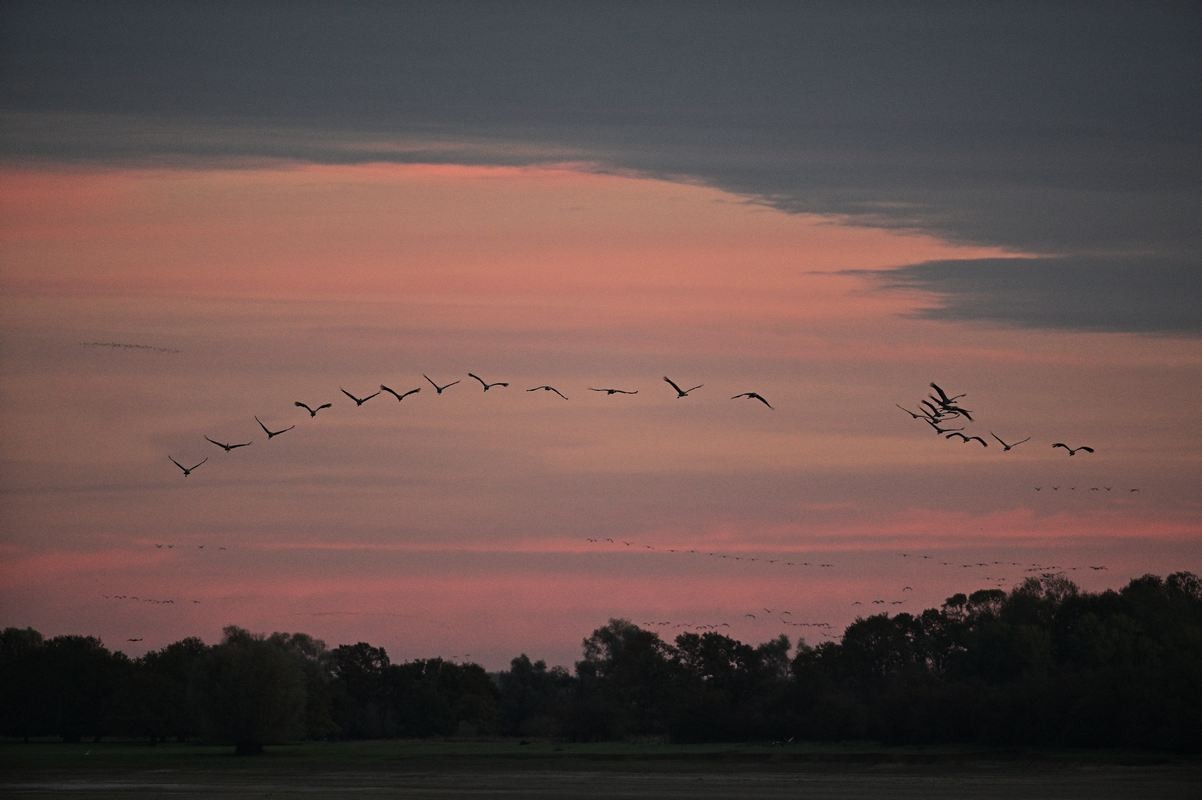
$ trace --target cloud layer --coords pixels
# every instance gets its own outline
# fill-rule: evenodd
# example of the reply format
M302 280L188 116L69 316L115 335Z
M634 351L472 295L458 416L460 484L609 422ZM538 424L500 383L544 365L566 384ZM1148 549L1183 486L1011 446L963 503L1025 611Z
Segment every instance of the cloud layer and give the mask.
M1078 295L1080 308L1107 309L1133 285L1137 308L1073 319L1070 327L1197 333L1202 321L1176 301L1202 249L1196 212L1202 192L1202 101L1195 85L1202 64L1202 21L1192 4L1073 3L1001 9L954 4L917 10L876 3L761 5L753 15L733 4L379 3L338 6L257 3L246 7L164 4L16 3L6 5L0 61L0 151L6 158L138 162L291 159L322 163L371 161L521 164L571 161L714 185L785 210L844 216L860 224L921 229L957 241L1005 247L1019 253L1073 258L951 269L923 264L897 280L927 287L949 302L932 315L979 318L1036 327L1063 327L1066 315L1032 312L1030 298L1055 288Z

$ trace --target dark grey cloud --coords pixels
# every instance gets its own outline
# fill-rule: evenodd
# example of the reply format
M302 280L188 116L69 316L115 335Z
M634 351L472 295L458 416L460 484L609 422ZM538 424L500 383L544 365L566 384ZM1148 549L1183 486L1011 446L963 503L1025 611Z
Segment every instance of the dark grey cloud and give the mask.
M1192 268L1202 247L1197 211L1202 199L1202 18L1196 3L899 4L895 3L471 3L101 3L9 2L0 14L0 156L117 161L287 158L318 162L417 161L518 164L569 160L710 184L789 211L844 215L862 224L926 230L955 240L996 245L1027 253L1106 256L1109 272ZM1020 272L1034 289L1046 264L1039 262Z
M932 261L892 270L866 271L891 289L916 290L934 295L939 304L916 312L923 318L960 321L979 320L1026 327L1089 331L1127 331L1202 335L1202 272L1196 263L1164 258L1062 258L987 259Z

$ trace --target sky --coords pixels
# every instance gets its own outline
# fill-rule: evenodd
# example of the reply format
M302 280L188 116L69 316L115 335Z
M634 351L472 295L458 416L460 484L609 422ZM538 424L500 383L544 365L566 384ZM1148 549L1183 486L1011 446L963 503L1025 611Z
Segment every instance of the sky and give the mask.
M921 4L869 3L10 3L0 13L0 625L93 635L134 656L193 634L215 642L226 624L384 646L394 661L440 656L501 669L519 652L570 668L592 630L619 616L671 637L710 627L754 644L782 634L815 645L861 616L936 607L954 592L1013 586L1032 574L1062 571L1086 590L1115 589L1139 574L1202 570L1201 233L1202 17L1194 3ZM942 438L895 406L917 409L932 383L958 394L989 447ZM353 403L383 385L417 394ZM663 377L700 389L679 399ZM467 373L510 384L484 391ZM333 404L313 418L293 403ZM254 417L273 429L296 427L268 441ZM1053 442L1094 447L1071 456ZM204 439L251 445L226 452Z

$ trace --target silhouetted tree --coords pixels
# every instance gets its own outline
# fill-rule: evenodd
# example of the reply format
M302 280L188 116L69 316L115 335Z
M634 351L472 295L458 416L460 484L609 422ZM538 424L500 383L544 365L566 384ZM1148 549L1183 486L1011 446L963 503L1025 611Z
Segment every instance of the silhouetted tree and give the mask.
M130 733L147 736L153 743L171 736L180 741L200 734L199 714L189 693L189 687L208 650L199 638L190 637L146 654L135 662L131 685L123 697L126 730Z
M562 722L566 719L572 696L573 678L561 667L548 668L543 660L533 662L523 653L512 660L508 671L499 674L499 709L501 733L514 736L555 736L563 734Z
M40 667L44 642L42 635L34 629L9 627L0 632L0 708L5 709L1 715L3 736L20 736L27 741L31 735L48 732L50 727L46 713L47 705L50 701Z
M577 665L577 674L581 682L582 721L586 721L593 730L577 729L588 738L598 734L603 738L620 738L628 735L662 734L666 732L668 711L666 702L673 678L673 666L670 649L655 632L644 631L626 619L611 619L607 625L597 629L583 642L584 658Z
M207 732L213 739L234 744L236 754L260 754L265 744L284 742L303 733L306 698L304 669L296 655L280 644L232 626L224 629L223 642L212 647L194 677L193 692L199 703Z
M396 721L390 718L393 703L386 693L385 672L391 664L387 652L382 648L360 642L353 645L341 645L330 652L330 673L333 679L332 700L336 724L343 735L352 738L374 738L397 735Z

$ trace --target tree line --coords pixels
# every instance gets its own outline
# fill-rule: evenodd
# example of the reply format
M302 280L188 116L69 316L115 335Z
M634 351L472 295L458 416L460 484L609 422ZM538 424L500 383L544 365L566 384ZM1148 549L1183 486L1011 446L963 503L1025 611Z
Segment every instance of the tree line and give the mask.
M857 618L838 641L793 646L785 635L753 646L716 632L680 634L671 642L626 620L613 619L587 637L573 672L519 655L501 673L435 658L393 663L384 649L363 642L331 648L303 632L259 635L231 626L217 645L189 637L135 659L107 650L96 637L68 635L46 639L33 629L6 628L0 635L0 733L10 738L59 737L67 741L120 737L227 742L243 753L259 752L265 744L300 739L472 736L549 737L580 741L654 737L676 742L712 741L871 740L900 744L967 743L1032 746L1134 747L1202 752L1202 582L1193 573L1179 572L1163 578L1147 574L1121 589L1088 594L1063 577L1030 578L1008 593L993 588L949 597L939 609Z

